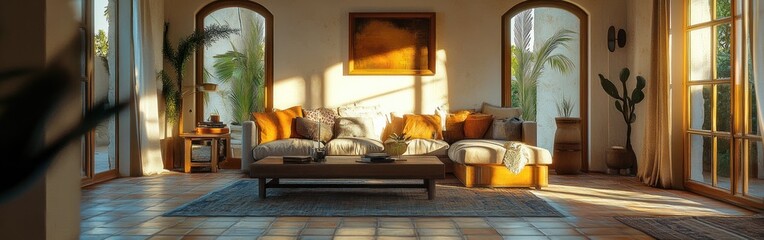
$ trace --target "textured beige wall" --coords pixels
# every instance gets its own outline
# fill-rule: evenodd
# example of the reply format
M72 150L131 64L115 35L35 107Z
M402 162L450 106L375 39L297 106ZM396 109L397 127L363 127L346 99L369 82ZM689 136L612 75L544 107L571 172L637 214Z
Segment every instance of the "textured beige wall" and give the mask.
M43 175L35 176L35 179L16 194L0 204L0 231L5 239L77 239L79 235L79 224L80 180L79 171L80 163L79 142L75 141L56 156L54 162ZM73 50L68 44L77 37L77 22L74 7L79 6L79 0L29 0L3 3L0 14L0 49L7 57L0 58L0 69L27 67L40 68L51 63L64 49ZM72 92L72 101L62 103L58 112L51 114L57 118L47 125L44 134L45 141L49 141L70 123L79 118L80 104L76 92ZM70 55L63 59L65 63L71 63L70 68L76 71L77 55ZM23 19L26 24L18 24L18 19Z
M482 102L500 103L501 61L501 16L520 0L487 0L477 1L455 0L393 0L383 1L361 0L262 0L257 2L269 9L274 15L274 108L286 108L296 104L310 108L322 106L334 107L352 103L379 104L388 111L432 113L438 105L448 103L451 109L478 108ZM348 54L348 12L414 12L421 11L437 13L437 41L438 57L435 76L414 77L410 76L349 76L344 74ZM601 89L596 76L599 72L609 76L617 76L618 71L627 64L627 51L620 49L613 53L608 52L606 46L606 31L610 24L623 29L626 25L626 0L609 1L599 0L575 0L590 16L590 127L590 148L591 170L605 171L605 150L612 144L624 143L625 125L606 94ZM211 0L166 0L165 17L171 25L170 37L174 42L193 31L195 14ZM188 131L196 123L191 112L194 98L184 99L184 126ZM194 81L193 67L188 67L186 85L191 86Z

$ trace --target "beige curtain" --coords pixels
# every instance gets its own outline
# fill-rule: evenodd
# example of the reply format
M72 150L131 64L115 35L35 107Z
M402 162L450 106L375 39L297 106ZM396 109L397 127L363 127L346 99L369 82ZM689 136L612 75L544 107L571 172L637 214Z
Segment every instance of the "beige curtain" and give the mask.
M160 136L158 110L158 98L156 78L156 73L162 68L161 45L162 41L164 16L163 12L164 0L133 0L133 26L132 30L133 59L135 78L133 89L135 105L134 114L135 119L131 122L135 124L136 135L133 152L131 160L140 160L140 175L151 175L164 172L159 140Z
M653 0L652 44L651 65L652 72L646 86L647 109L646 114L646 124L644 138L645 145L642 149L643 162L639 167L637 175L640 180L650 186L665 188L671 188L672 168L669 149L670 141L669 80L669 17L669 0Z

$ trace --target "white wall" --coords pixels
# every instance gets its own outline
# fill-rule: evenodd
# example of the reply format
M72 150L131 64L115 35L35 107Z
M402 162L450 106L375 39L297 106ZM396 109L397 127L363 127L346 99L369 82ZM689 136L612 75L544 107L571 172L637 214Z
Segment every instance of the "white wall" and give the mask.
M296 104L309 108L324 106L333 107L354 103L379 104L388 111L432 113L438 105L448 103L452 109L478 108L483 101L500 104L501 62L501 16L520 0L495 0L473 1L451 0L395 0L383 1L361 0L262 0L257 2L269 9L274 15L274 108L286 108ZM405 76L349 76L344 74L348 48L348 12L437 12L437 54L436 75L419 77ZM605 150L612 144L623 144L625 126L607 96L601 88L596 77L598 73L613 77L627 64L626 51L608 52L606 46L606 30L611 25L622 27L626 24L626 1L577 0L572 1L590 14L590 83L590 170L605 171ZM195 30L195 13L212 0L166 0L165 16L171 27L169 37L174 42ZM189 131L195 124L192 96L184 99L184 128ZM194 86L193 67L188 67L185 86ZM635 146L641 141L633 138Z
M535 8L534 38L541 40L547 39L560 30L565 29L570 30L575 32L572 40L568 42L569 48L561 47L556 50L553 54L562 54L570 59L575 64L571 71L565 74L559 72L550 67L546 67L545 71L538 80L537 101L537 146L548 149L554 154L554 139L556 131L556 123L555 118L559 117L557 109L557 104L561 102L564 98L570 100L575 105L570 117L580 117L580 67L581 69L580 58L580 22L577 16L565 10L556 8ZM534 42L536 50L543 42L538 40Z

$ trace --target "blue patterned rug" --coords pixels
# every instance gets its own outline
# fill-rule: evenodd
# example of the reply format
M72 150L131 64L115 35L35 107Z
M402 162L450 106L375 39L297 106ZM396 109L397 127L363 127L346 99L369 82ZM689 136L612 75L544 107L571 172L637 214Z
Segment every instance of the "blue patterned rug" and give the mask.
M616 217L616 219L631 227L641 231L657 239L706 239L710 240L719 239L764 239L764 216L750 216L748 217Z
M219 190L212 192L164 214L163 216L321 216L441 216L445 217L460 216L525 217L563 217L560 213L543 200L537 197L528 189L498 188L466 188L457 186L437 185L437 197L433 200L428 200L424 189L399 189L395 188L377 189L353 188L276 188L268 189L267 199L258 199L258 182L254 180L239 180ZM298 183L282 179L281 183ZM402 183L402 181L394 181L391 183ZM306 182L302 179L299 183Z

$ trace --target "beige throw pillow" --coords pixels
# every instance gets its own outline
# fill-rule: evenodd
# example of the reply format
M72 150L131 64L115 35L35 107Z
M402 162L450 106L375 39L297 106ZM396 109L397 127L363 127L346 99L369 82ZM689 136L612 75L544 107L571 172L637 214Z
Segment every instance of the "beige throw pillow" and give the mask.
M341 117L336 119L335 128L335 138L339 138L360 137L366 138L379 139L379 135L374 133L374 121L372 118L364 117Z
M515 118L496 119L493 121L492 128L493 134L492 132L493 139L497 140L522 141L522 120L517 117L513 117Z
M484 102L481 109L481 113L492 115L496 119L507 119L517 117L522 117L522 110L519 108L511 108L495 106ZM484 137L484 138L489 139L494 139L493 134L493 126L490 126Z

